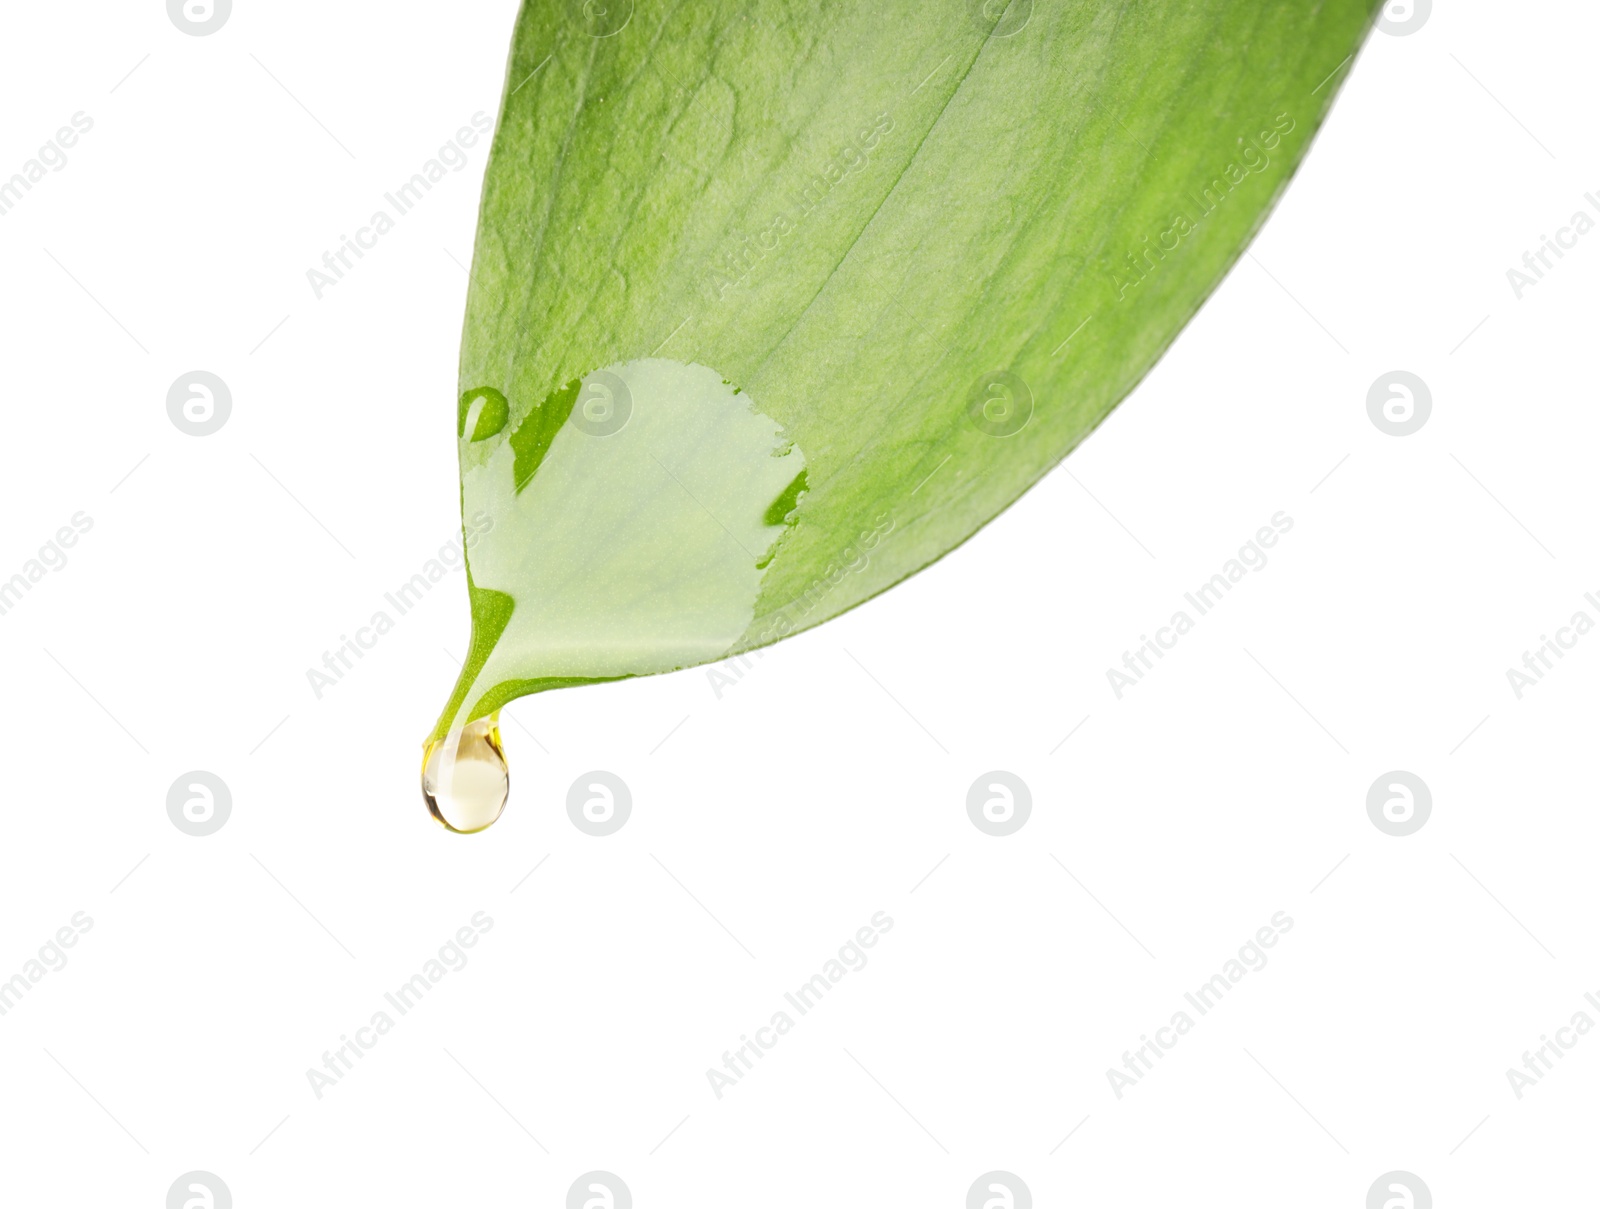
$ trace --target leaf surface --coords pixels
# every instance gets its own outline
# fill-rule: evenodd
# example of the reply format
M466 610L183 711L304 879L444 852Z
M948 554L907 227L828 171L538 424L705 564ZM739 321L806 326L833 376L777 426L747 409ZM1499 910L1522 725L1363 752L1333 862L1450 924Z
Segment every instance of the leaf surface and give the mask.
M670 4L526 2L517 20L499 122L486 175L462 347L457 431L474 624L472 651L435 736L529 691L687 667L766 643L833 617L922 568L973 534L1073 449L1145 374L1241 253L1302 157L1375 13L1373 0L1264 4L1257 0L755 2Z

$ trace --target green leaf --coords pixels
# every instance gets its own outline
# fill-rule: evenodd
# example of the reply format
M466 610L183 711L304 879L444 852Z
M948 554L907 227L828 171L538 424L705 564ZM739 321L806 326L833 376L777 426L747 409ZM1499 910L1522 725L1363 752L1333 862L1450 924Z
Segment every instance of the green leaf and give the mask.
M1374 0L1265 4L1257 0L884 0L868 5L799 0L679 5L527 1L516 24L505 95L486 176L461 355L457 429L474 630L470 658L433 735L438 739L527 692L689 667L772 641L835 616L921 569L972 535L1077 445L1146 373L1234 262L1299 163L1375 13Z

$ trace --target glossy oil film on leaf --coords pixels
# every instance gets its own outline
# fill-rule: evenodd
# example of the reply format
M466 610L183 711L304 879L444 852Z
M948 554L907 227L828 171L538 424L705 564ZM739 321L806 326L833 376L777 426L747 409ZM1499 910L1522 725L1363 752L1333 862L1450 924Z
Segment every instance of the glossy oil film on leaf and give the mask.
M892 0L869 6L804 1L605 6L526 2L517 23L483 196L462 346L456 418L463 516L492 518L486 533L467 528L473 635L470 657L433 733L436 741L529 692L689 667L773 641L835 616L924 567L972 535L1067 454L1145 374L1235 260L1302 158L1375 14L1372 0L1276 5L1236 0L1146 0L1140 3Z

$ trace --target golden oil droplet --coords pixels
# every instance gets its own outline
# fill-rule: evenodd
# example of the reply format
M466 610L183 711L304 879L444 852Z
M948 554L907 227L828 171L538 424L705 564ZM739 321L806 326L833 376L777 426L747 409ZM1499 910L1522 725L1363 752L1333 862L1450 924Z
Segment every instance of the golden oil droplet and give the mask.
M447 829L459 833L474 833L491 826L501 815L508 796L509 774L499 735L497 713L469 723L460 731L426 744L423 757L422 792L431 814Z

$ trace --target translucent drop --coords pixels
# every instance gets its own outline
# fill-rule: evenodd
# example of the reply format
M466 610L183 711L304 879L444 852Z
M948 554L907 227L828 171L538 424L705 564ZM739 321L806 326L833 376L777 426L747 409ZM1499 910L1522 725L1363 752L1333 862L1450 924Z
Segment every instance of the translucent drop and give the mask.
M469 723L461 731L430 742L425 746L421 781L423 796L432 815L448 830L459 833L472 833L486 829L500 817L508 797L509 773L500 738L497 713Z
M465 547L474 613L473 652L433 733L451 736L426 749L423 794L434 817L453 832L479 832L497 820L508 796L505 764L493 719L461 727L460 719L534 691L663 672L719 661L747 634L747 646L771 642L811 609L826 580L815 580L804 599L752 630L764 580L782 542L797 529L809 482L799 443L748 394L709 366L647 358L609 364L558 386L533 407L492 385L472 386L460 398L458 428Z

